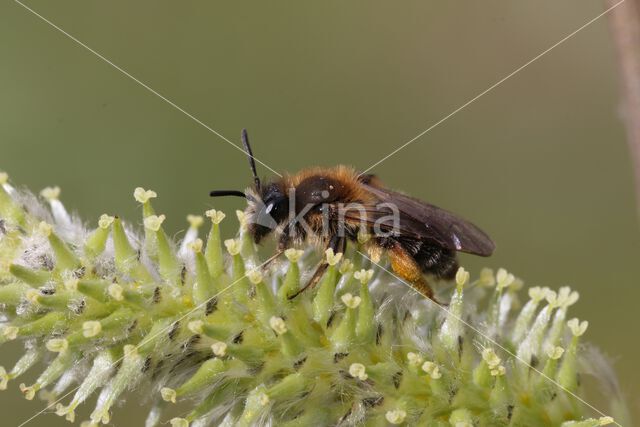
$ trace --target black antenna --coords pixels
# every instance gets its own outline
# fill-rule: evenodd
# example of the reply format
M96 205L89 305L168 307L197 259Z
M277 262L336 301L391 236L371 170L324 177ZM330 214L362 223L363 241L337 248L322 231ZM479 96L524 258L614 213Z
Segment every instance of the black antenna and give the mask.
M234 196L239 197L246 198L246 196L244 192L236 190L215 190L210 192L210 196L213 197Z
M248 135L246 129L243 129L241 133L241 137L244 148L248 156L249 162L253 176L257 192L259 192L261 188L261 183L259 177L258 177L255 163L255 159L252 153L251 147L250 147Z

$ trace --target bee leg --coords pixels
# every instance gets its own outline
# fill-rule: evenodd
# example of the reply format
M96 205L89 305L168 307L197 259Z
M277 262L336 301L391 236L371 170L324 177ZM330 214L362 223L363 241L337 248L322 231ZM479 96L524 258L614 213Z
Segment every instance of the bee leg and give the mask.
M263 263L260 267L263 272L267 270L275 260L281 256L284 252L284 249L278 249L275 254L271 256L268 260Z
M420 267L413 257L404 249L398 244L397 244L390 249L389 248L388 254L393 271L402 279L408 283L413 289L425 297L430 299L440 305L446 305L441 303L435 299L433 291L424 277Z
M288 297L289 300L293 299L306 290L315 286L319 281L328 267L328 264L324 258L323 261L317 265L315 272L310 279L302 288L292 295ZM346 245L346 241L344 237L333 236L326 248L333 248L335 253L344 252Z
M277 249L274 255L270 258L263 264L261 266L262 271L266 271L272 263L284 253L290 246L290 239L288 234L284 233L280 238L278 242Z
M317 284L324 273L328 266L327 262L323 262L318 265L313 275L309 281L299 290L292 295L287 297L290 301L295 298L309 288L313 288Z

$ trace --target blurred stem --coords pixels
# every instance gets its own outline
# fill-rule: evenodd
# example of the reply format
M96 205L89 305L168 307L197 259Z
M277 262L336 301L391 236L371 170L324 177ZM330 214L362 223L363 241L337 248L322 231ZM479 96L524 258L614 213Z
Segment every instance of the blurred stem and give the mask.
M620 84L623 100L623 119L626 129L627 139L634 171L634 175L637 209L640 216L640 0L627 0L610 13L610 22L613 39L616 46L620 76ZM620 0L605 0L608 7L615 5Z

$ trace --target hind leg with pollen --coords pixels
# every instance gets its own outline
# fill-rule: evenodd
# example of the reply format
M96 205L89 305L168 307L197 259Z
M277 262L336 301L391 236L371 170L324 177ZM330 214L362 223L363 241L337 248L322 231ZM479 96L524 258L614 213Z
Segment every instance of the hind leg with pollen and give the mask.
M387 252L390 260L392 269L399 277L405 281L420 294L436 302L438 302L434 297L433 291L423 276L423 274L419 266L413 257L404 249L400 245L396 245Z

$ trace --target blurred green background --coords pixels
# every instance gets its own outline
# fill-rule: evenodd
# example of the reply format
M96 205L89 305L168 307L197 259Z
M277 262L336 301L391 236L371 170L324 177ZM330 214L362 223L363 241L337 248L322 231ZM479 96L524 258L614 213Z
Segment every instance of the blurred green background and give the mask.
M238 144L240 128L248 127L257 157L276 170L294 171L306 166L345 163L366 168L604 10L601 0L473 1L232 2L202 1L30 1L27 5ZM496 255L489 259L465 257L464 262L475 274L483 266L506 267L531 285L572 286L579 290L582 298L571 314L591 321L587 339L611 356L630 405L640 407L640 342L637 331L640 266L640 238L632 181L632 171L621 121L615 56L606 19L601 19L373 170L389 185L464 215L486 229L498 244ZM244 155L11 0L0 3L0 168L9 172L14 182L36 191L48 185L62 186L64 203L94 225L100 213L109 212L138 222L139 214L131 193L137 185L158 191L157 209L168 215L167 230L184 230L185 216L214 206L230 213L243 206L239 199L211 201L206 194L213 188L244 188L251 180ZM1 425L17 425L44 407L43 402L25 402L14 383L0 397ZM114 416L114 425L141 425L144 416L136 397ZM11 366L19 352L18 345L0 351L0 365ZM49 413L32 421L31 425L69 425ZM595 394L587 400L606 411L605 400ZM90 403L78 417L86 418Z

